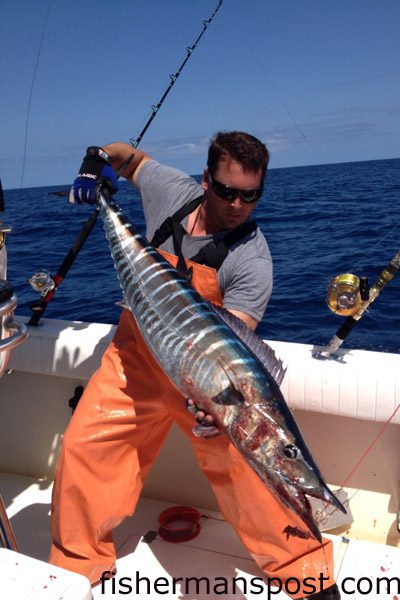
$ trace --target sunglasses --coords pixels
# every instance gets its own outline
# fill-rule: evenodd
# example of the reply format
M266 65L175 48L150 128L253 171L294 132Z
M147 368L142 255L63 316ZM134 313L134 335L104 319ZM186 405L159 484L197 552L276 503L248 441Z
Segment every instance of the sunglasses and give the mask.
M235 200L238 196L244 203L254 203L258 201L261 196L263 192L263 186L255 189L249 190L243 190L232 187L221 183L211 176L209 172L209 178L212 190L216 195L225 200L231 202Z

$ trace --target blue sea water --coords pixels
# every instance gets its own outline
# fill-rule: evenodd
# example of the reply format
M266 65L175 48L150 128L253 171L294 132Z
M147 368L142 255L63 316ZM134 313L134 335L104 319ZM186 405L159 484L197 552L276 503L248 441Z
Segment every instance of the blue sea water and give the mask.
M272 169L268 174L264 196L254 213L268 241L274 262L274 291L258 331L261 336L270 339L325 345L343 322L343 318L331 313L326 305L326 285L331 276L347 272L367 276L371 285L400 248L400 159ZM50 195L53 191L68 190L68 186L59 186L6 191L4 221L14 229L7 239L8 257L8 280L13 284L19 299L18 314L30 315L30 305L38 296L25 281L36 271L45 268L54 275L93 207L69 205L66 198ZM116 323L120 312L115 303L121 299L121 293L100 220L45 313L45 317L111 323ZM343 348L359 348L389 352L400 352L400 273L385 288L345 341ZM144 221L137 193L124 181L115 199L143 232Z

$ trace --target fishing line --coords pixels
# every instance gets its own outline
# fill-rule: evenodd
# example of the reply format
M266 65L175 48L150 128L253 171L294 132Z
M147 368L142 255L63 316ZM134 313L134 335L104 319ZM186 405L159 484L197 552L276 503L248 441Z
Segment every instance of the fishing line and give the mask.
M388 237L400 226L400 222L391 228L388 233L379 238L375 245L369 250L366 253L354 266L349 269L350 273L354 271L361 266L363 266L363 262L377 249L384 240Z
M252 57L252 59L258 66L264 77L272 88L287 113L298 131L302 137L306 142L311 144L311 142L307 139L305 134L298 123L290 109L275 85L264 68L264 67L257 57L257 53L251 49L247 40L244 41ZM314 149L316 153L316 149L314 148Z
M368 454L372 449L380 438L387 427L394 418L396 414L400 408L400 403L395 409L387 420L378 432L372 441L368 446L348 475L340 487L343 488L353 475L365 459Z
M41 34L40 41L35 64L34 69L30 90L28 101L25 129L24 143L23 158L21 175L20 188L23 189L23 183L25 171L27 148L28 137L30 116L31 106L33 91L37 73L39 61L43 44L45 33L50 12L53 0L49 0L47 11L44 21Z
M394 418L396 414L400 409L400 402L390 416L383 425L377 433L373 439L364 451L340 486L337 491L341 491L344 490L344 486L348 483L354 474L359 468L373 448L379 440L388 426ZM328 510L332 508L327 502L326 502L324 508L318 511L318 518L315 519L322 524L324 520L323 516L324 512L327 513ZM349 503L355 496L359 491L361 490L357 489L348 500ZM327 515L328 517L338 511L338 508L333 508L329 514Z
M269 85L273 90L276 96L284 108L287 114L298 132L303 139L312 149L315 155L316 159L319 155L318 150L311 140L306 135L288 105L279 91L277 87L272 80L265 69L264 66L258 58L258 54L255 49L251 49L247 39L244 41L252 57L252 61L256 63L260 70L263 76L262 80L266 79ZM325 177L333 183L336 187L336 181L335 183L329 174Z
M245 39L244 41L252 57L252 59L257 65L263 75L263 79L267 80L267 81L295 127L304 141L312 148L316 158L319 158L317 147L313 143L305 133L290 109L287 103L270 77L263 64L258 58L258 53L250 47L248 39ZM362 267L363 261L367 258L376 250L385 239L391 235L396 228L400 226L400 222L387 233L382 236L372 248L368 250L364 256L352 267L348 271L352 272L361 265ZM326 177L335 187L337 184L329 174L325 174Z

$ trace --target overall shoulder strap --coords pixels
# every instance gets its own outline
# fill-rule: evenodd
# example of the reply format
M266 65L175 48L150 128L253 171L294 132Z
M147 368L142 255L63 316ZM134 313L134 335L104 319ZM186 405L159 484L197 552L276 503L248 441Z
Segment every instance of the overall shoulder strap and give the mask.
M212 241L207 244L194 256L190 260L197 263L206 265L218 270L221 266L232 246L246 237L251 233L257 229L257 225L255 221L250 221L243 224L236 228L216 243Z
M203 200L203 195L189 202L179 209L171 216L166 219L155 232L151 241L151 246L158 247L163 243L173 234L174 228L173 224L175 221L175 231L176 229L176 224L180 224L182 220L200 205Z

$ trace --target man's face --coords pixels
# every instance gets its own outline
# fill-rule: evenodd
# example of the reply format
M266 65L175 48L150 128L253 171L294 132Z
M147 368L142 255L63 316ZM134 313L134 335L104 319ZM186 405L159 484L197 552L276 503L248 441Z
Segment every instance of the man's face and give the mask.
M216 231L224 229L232 229L244 223L250 215L256 206L256 202L250 203L245 203L239 195L231 200L227 200L221 197L213 190L209 172L206 168L203 175L202 186L205 192L205 199L204 206L207 213L207 217L215 227L212 228ZM243 191L254 190L261 187L262 183L262 171L244 171L241 164L232 159L226 158L222 158L213 177L217 182Z

